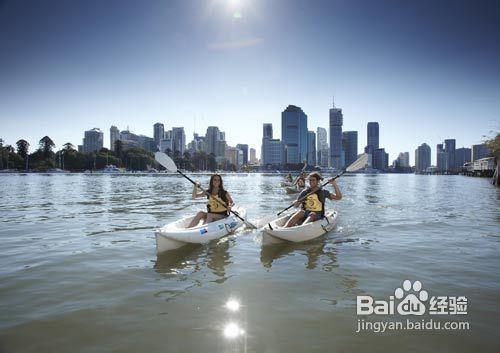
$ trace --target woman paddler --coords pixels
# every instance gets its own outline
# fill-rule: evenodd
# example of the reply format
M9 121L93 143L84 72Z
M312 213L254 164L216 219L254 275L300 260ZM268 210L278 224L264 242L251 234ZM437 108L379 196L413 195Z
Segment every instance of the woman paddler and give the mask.
M199 182L193 189L193 193L192 195L193 199L205 196L207 197L207 212L199 211L190 223L188 227L189 228L199 225L200 220L203 220L203 224L213 222L227 217L234 203L229 193L224 189L222 177L218 174L213 174L210 179L208 191L199 191L200 186Z

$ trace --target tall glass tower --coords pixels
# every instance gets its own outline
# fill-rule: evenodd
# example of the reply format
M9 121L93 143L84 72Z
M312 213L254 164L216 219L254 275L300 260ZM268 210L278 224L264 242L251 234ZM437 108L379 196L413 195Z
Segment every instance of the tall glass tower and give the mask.
M338 169L342 169L344 165L342 155L343 155L342 142L342 132L343 118L342 109L336 108L333 101L333 107L329 111L329 117L330 139L330 164L332 168Z
M308 140L307 115L303 112L301 108L290 104L282 113L282 134L283 156L283 164L299 164L307 160Z

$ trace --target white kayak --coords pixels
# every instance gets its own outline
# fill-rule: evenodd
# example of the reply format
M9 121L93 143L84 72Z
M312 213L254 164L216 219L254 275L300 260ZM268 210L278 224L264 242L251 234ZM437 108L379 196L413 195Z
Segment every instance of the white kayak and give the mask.
M263 230L263 243L272 243L280 240L284 240L292 242L302 242L314 239L332 230L336 225L338 218L338 212L334 210L328 211L323 219L314 222L287 228L282 227L291 216L291 214L286 215L270 222Z
M195 216L195 214L181 219L155 230L156 243L157 249L157 254L170 250L176 249L189 243L195 243L199 244L211 241L233 233L239 227L244 224L241 220L231 213L230 216L220 220L206 224L200 225L190 228L186 228ZM243 219L246 215L246 210L241 207L234 207L233 210L237 212Z
M296 194L302 191L303 190L298 189L294 187L285 187L286 193L289 194Z

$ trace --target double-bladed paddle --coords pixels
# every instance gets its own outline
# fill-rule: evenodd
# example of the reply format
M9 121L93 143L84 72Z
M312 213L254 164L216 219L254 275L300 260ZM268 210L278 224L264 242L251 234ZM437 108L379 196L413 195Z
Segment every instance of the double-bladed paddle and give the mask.
M338 178L344 174L346 172L351 172L356 171L366 166L368 160L368 156L365 152L365 154L361 155L357 160L350 165L344 170L340 173L335 176L335 177L328 179L328 181L322 184L319 188L315 188L315 189L294 202L289 206L278 213L276 214L279 216L283 213L285 212L292 207L293 207L296 202L301 202L305 200L306 198L322 188L332 181Z
M189 177L179 170L177 168L174 161L166 154L162 152L155 152L155 160L161 165L171 172L176 172L178 173L188 180L194 185L198 187L198 184ZM234 210L229 211L245 223L248 227L252 228L257 229L257 227L243 218ZM216 198L212 198L217 202L227 208L227 205L220 201ZM201 189L206 195L210 196L206 190Z

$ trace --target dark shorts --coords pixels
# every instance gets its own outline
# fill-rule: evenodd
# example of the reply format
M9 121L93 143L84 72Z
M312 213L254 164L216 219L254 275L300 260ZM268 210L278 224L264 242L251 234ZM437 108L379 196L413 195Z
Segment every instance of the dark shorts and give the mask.
M316 215L316 219L318 220L324 218L324 216L323 212L320 212L304 210L305 213L303 218L304 222L306 218L307 219L311 213L317 214Z
M227 211L222 211L224 212L208 212L208 214L212 214L219 215L226 217L229 216L229 215Z

